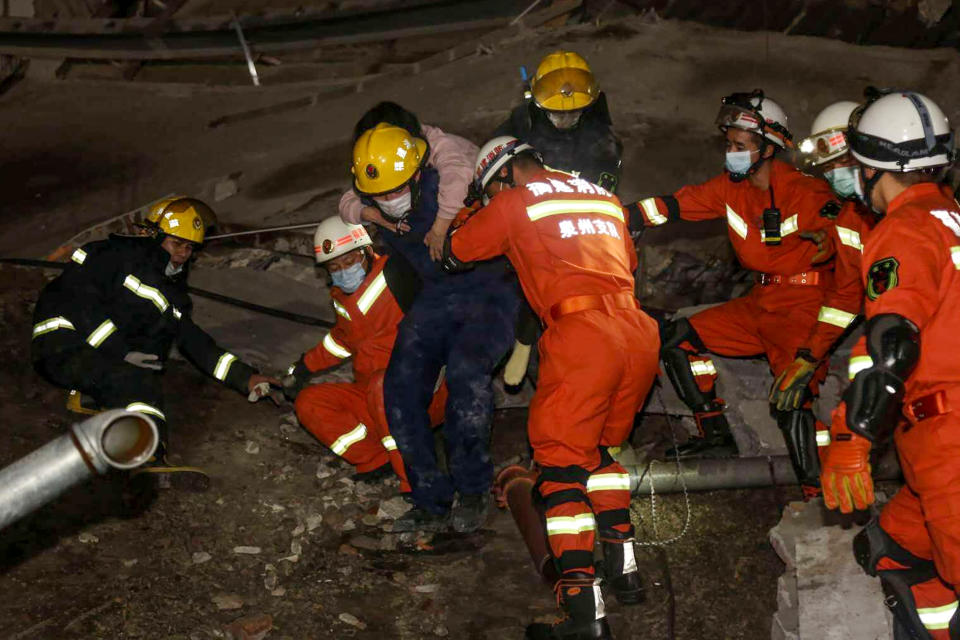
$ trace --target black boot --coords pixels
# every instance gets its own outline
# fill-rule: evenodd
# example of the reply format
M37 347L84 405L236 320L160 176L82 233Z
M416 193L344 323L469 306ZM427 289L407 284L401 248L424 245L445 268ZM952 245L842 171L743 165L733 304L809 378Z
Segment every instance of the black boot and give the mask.
M817 420L811 410L804 408L785 412L773 411L785 441L792 464L803 494L804 502L821 495L819 475L820 471L818 447L816 440Z
M528 625L525 636L526 640L614 640L605 616L603 601L597 578L589 574L577 572L568 572L557 584L558 601L566 616L553 624L543 623L535 623Z
M453 530L459 533L471 533L478 530L485 524L489 509L491 498L489 493L475 495L460 495L456 504L451 511L451 522Z
M645 599L642 581L635 561L633 533L631 529L630 534L622 534L614 531L615 537L606 537L602 539L602 545L604 557L603 567L606 581L610 586L621 605L633 605L642 603Z
M724 405L722 400L717 399L712 403L697 410L694 414L699 433L699 437L693 437L686 443L666 452L667 458L676 456L683 457L731 457L736 455L737 449L728 423L722 412Z
M392 532L399 533L416 531L429 532L437 532L442 531L449 527L450 523L450 513L436 514L419 506L415 506L395 520L393 524Z

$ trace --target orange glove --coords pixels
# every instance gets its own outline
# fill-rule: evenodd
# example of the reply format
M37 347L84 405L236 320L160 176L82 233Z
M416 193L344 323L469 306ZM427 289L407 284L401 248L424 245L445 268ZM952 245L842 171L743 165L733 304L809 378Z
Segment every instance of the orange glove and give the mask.
M851 432L846 425L846 406L842 402L833 412L830 433L831 441L821 459L821 484L825 506L829 509L839 509L843 513L851 513L854 509L861 510L865 509L874 502L874 491L869 460L871 445L870 441Z
M811 264L818 264L824 262L834 255L835 251L834 243L831 235L825 230L819 230L815 231L805 231L800 233L800 237L816 244L818 249L817 253L811 258Z
M769 402L781 411L786 411L800 408L804 403L809 385L819 364L809 351L804 348L797 351L796 359L776 378L769 395Z

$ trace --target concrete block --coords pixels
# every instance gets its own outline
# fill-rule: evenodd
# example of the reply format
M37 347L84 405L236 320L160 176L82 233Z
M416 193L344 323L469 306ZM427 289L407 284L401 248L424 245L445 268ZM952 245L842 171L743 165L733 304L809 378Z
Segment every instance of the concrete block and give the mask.
M885 612L884 598L878 579L867 576L855 561L851 551L853 538L860 528L822 527L802 532L796 539L797 578L799 601L799 637L823 640L847 640L853 638L865 640L892 640L893 634Z

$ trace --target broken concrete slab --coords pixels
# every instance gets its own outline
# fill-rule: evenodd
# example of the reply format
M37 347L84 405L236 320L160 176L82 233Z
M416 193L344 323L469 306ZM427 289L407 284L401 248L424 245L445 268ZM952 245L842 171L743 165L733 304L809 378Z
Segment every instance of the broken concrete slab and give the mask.
M780 523L770 531L770 542L787 569L778 582L778 608L771 625L771 638L776 640L816 638L828 640L854 638L869 640L889 640L893 638L879 581L866 575L852 556L852 540L861 527L842 528L838 526L824 526L822 502L818 500L807 503L793 501L785 508Z

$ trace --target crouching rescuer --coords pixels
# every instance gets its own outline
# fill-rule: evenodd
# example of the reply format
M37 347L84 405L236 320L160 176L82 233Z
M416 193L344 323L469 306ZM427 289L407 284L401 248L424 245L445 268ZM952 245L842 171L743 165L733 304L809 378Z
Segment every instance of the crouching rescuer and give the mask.
M388 429L383 400L383 379L397 335L397 327L420 287L414 271L404 267L403 258L378 256L373 250L371 239L364 227L343 222L338 216L322 221L315 232L315 260L330 274L332 303L337 316L336 324L316 346L290 367L283 381L285 393L295 401L295 409L300 423L334 452L356 467L359 480L372 480L385 475L391 467L399 478L402 492L410 491L401 455ZM306 386L312 374L338 365L351 358L354 377L354 383L326 383ZM435 426L442 422L447 393L445 385L438 383L429 410L431 424Z
M960 210L951 191L939 183L955 156L953 138L946 115L931 99L915 93L891 92L861 106L852 114L847 134L852 156L857 160L856 191L866 206L881 217L864 244L863 275L866 285L866 332L852 351L850 365L851 382L832 418L829 444L823 456L821 476L825 506L845 512L867 508L874 500L869 455L873 443L885 443L892 433L906 483L854 540L855 557L870 575L878 575L895 620L895 638L953 640L960 638L960 617L956 593L960 582L960 432L956 410L960 405L960 370L957 366L957 326L960 319Z
M192 321L187 281L191 256L204 242L205 220L214 220L213 212L203 202L188 197L163 200L148 218L149 236L111 235L108 239L89 243L76 250L64 272L43 289L35 310L31 349L34 366L39 374L55 385L92 398L100 409L124 408L150 415L158 426L160 442L153 460L140 471L155 474L161 487L172 486L199 490L208 488L209 478L199 468L170 464L167 459L168 430L160 381L171 346L175 344L198 368L241 393L261 395L261 389L280 382L261 375L234 354L219 347L212 338Z
M642 601L641 581L635 564L628 475L607 449L621 444L630 433L635 415L656 377L659 343L657 324L640 309L633 292L637 258L618 199L601 187L574 176L545 169L538 154L528 145L510 137L499 137L485 145L478 158L475 188L491 200L450 235L444 249L444 268L450 271L470 269L472 263L505 254L514 266L527 300L547 327L538 343L541 355L538 387L530 406L529 437L540 472L537 490L546 508L546 529L551 549L562 575L555 588L566 617L554 624L530 624L527 638L599 639L612 637L605 615L601 586L594 569L594 543L598 534L603 545L605 575L621 603L630 604Z

